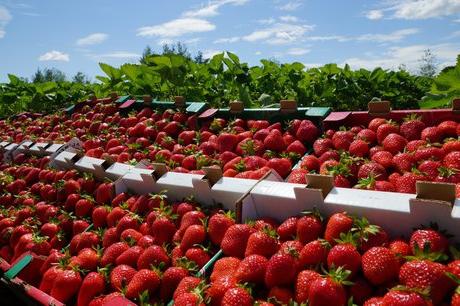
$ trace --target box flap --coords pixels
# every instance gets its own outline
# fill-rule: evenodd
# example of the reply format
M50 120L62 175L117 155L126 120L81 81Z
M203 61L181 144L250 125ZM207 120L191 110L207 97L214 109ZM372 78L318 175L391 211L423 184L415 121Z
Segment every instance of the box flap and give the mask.
M175 107L181 109L185 108L186 104L186 100L185 97L181 96L176 96L175 95L174 100Z
M218 111L218 109L211 108L206 110L197 117L200 119L205 119L212 118Z
M205 177L202 179L208 180L210 186L212 186L217 182L223 177L223 173L221 168L218 166L212 166L208 167L204 167L202 168L205 172Z
M460 111L460 98L457 97L452 100L452 111L455 113L459 113Z
M157 179L159 178L168 172L168 170L167 166L163 163L151 163L152 167L155 172L155 175Z
M456 197L456 191L455 184L444 183L432 182L426 182L418 181L416 184L417 199L432 200L442 201L449 203L451 207L455 201Z
M330 191L331 191L334 186L333 181L333 176L329 175L309 174L307 174L306 177L307 186L308 188L317 189L321 190L323 197L325 198Z
M229 104L229 108L230 112L235 113L239 113L244 111L244 103L241 101L230 101Z
M122 103L119 107L120 109L124 109L128 108L136 102L136 100L135 99L132 99L128 100Z
M390 113L391 109L391 105L390 101L372 101L368 103L368 113L371 115L384 115Z
M280 100L280 111L283 112L293 112L297 111L297 101L293 100Z

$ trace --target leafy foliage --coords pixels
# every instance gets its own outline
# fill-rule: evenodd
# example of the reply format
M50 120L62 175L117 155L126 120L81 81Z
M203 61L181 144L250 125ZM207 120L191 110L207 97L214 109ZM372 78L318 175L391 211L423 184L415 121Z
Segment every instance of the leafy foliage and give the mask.
M125 64L117 68L104 63L99 64L105 76L97 76L97 83L59 81L33 84L10 74L10 83L0 84L0 116L5 116L25 110L41 112L51 111L86 98L91 94L101 97L115 91L120 94L141 95L148 94L158 100L168 100L177 95L185 96L188 101L206 101L216 107L225 107L230 100L242 100L246 107L265 106L277 102L281 99L294 98L303 106L328 106L336 110L357 110L367 108L367 103L374 97L391 100L394 108L405 109L418 107L418 102L431 87L431 78L412 75L406 71L389 71L378 68L371 71L363 69L352 71L348 65L342 68L334 64L328 64L318 68L307 69L303 64L298 62L282 64L269 60L261 60L260 65L251 67L246 63L241 62L237 55L229 52L218 54L205 61L169 52L159 55L146 50L140 64Z

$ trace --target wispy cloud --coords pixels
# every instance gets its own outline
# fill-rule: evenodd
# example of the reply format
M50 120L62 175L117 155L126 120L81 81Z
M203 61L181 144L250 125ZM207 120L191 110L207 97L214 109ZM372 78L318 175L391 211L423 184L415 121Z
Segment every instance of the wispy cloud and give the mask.
M70 59L69 54L54 50L47 52L39 56L38 60L41 61L61 61L68 62Z
M162 24L151 26L142 27L137 30L137 36L143 36L150 37L152 36L168 38L169 37L178 37L186 34L204 32L213 31L216 27L215 25L206 20L197 18L178 18Z
M113 51L115 52L105 53L106 54L93 55L93 57L95 57L103 59L138 59L142 56L140 54L132 52L124 51Z
M374 15L380 17L374 19L379 19L383 17L383 12L389 12L390 18L414 20L443 17L460 13L460 1L456 0L381 0L383 9L377 10L369 11L367 15L370 20L369 16L373 16L371 12L379 11Z
M103 42L108 39L108 34L102 33L95 33L91 34L82 38L78 39L76 43L79 46L83 46L99 44Z
M272 17L264 19L261 19L257 20L258 23L264 25L268 25L272 24L276 22L276 19Z
M7 24L11 21L12 17L12 16L7 8L3 6L0 6L0 38L2 38L4 37L6 33L5 28Z
M208 49L209 50L204 50L203 53L203 57L206 59L212 58L215 55L223 52L222 50Z
M278 9L284 11L294 11L299 8L302 4L302 1L298 0L294 0L296 1L290 1L281 5L277 6Z
M382 11L380 10L371 10L366 13L366 18L370 19L371 20L378 20L382 18L383 18L384 15Z
M310 49L302 48L290 48L286 53L287 55L298 56L304 55L310 52L311 51Z
M305 38L305 40L312 41L336 41L340 42L357 41L368 41L380 43L398 42L401 41L408 36L413 35L419 33L419 29L415 28L408 28L399 30L389 33L385 34L377 33L369 33L356 36L335 35L317 36L310 36Z
M219 11L220 7L221 7L228 4L231 5L242 5L248 2L250 0L218 0L216 1L211 1L205 5L203 5L199 8L187 11L183 13L183 16L188 17L196 17L200 18L211 17L219 15Z
M233 37L225 38L221 38L214 41L215 44L224 43L233 43L237 42L241 40L241 37L235 36Z
M287 15L283 16L280 16L279 19L284 22L292 22L294 23L299 21L300 20L296 17L291 15Z

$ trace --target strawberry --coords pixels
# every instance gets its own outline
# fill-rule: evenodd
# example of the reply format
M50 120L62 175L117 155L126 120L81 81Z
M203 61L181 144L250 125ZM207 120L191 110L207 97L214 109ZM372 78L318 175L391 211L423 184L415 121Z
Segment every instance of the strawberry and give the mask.
M155 292L160 285L160 277L158 274L158 272L146 269L141 269L133 276L127 287L126 292L126 297L132 299L138 298L145 290L151 295Z
M305 244L305 245L300 252L299 259L301 266L304 267L313 266L326 263L330 247L329 243L325 240L317 239L319 240L314 240Z
M158 266L162 262L165 266L169 266L170 262L170 258L168 256L166 252L162 247L155 245L153 245L144 250L144 252L140 255L138 259L137 264L138 269L149 269L151 265L156 266Z
M365 252L362 257L362 268L364 275L372 284L376 285L380 285L391 281L397 278L399 270L399 263L394 253L390 249L382 247L373 247Z
M97 203L102 204L109 204L113 197L113 184L111 183L101 183L95 192L95 199Z
M305 244L311 241L318 239L323 232L323 228L321 216L317 213L312 213L312 214L299 218L297 222L297 226L296 230L297 238L301 243Z
M341 233L346 233L352 229L353 225L353 219L345 213L336 213L331 216L328 221L326 227L324 235L326 241L327 241L332 245L336 245L335 239L339 238Z
M176 231L176 226L171 218L166 215L160 215L153 221L150 227L150 232L154 238L155 244L160 245L171 242L174 235Z
M458 140L453 138L449 138L447 139L446 139L442 147L443 150L447 153L449 153L455 151L460 151L460 140Z
M300 168L296 168L298 169L293 169L287 180L288 183L302 184L306 184L306 176L309 172L308 170Z
M144 250L142 247L138 246L132 246L119 255L116 259L115 262L116 265L120 265L122 264L130 266L134 268L138 267L137 266L137 262L140 256L143 252Z
M406 146L406 151L409 152L415 152L419 147L423 147L427 145L427 142L424 140L412 140L408 142Z
M397 179L396 188L397 192L406 193L415 193L416 191L416 181L420 180L424 180L425 177L421 175L409 172L407 172Z
M348 131L338 131L333 135L332 140L335 149L340 150L348 150L350 146L354 139L354 135L352 132Z
M270 132L265 138L263 141L264 147L269 150L271 150L277 152L283 152L286 147L286 145L284 141L281 132L278 130L274 129L270 131Z
M443 234L438 231L434 229L418 229L413 232L410 238L410 245L414 254L417 249L422 250L428 249L431 252L446 252L448 245L448 240Z
M286 151L286 152L290 153L294 153L298 155L300 157L306 154L307 150L303 144L299 140L295 140L287 146Z
M412 250L409 244L403 240L392 240L394 241L390 242L388 247L397 257L400 264L401 266L405 261L404 257L412 255Z
M117 291L122 290L122 288L129 284L132 279L136 273L137 271L133 268L129 266L125 265L118 265L111 271L110 276L110 283L112 288Z
M253 299L251 295L250 295L248 291L241 287L236 287L230 289L226 291L222 299L222 301L221 305L224 306L252 306L253 304Z
M129 245L124 242L118 242L111 245L105 249L102 257L100 262L103 267L108 265L109 264L114 264L118 256L119 256L124 252L129 249Z
M212 243L216 245L220 245L225 233L229 227L235 224L235 222L232 213L227 213L221 212L223 213L218 213L211 216L208 222L208 231L209 237Z
M102 245L105 249L106 248L117 242L118 242L118 237L116 232L116 228L112 227L112 228L107 229L104 233L102 240Z
M52 288L53 288L54 282L58 274L62 273L64 270L60 267L57 265L53 265L43 273L43 276L39 286L39 289L44 292L48 294L50 293Z
M283 178L287 177L290 171L291 171L292 165L291 161L287 158L273 158L268 161L268 162L266 166L273 169Z
M292 239L296 235L297 227L297 222L298 218L296 217L291 217L287 219L277 228L277 232L279 236L280 241L284 241Z
M378 127L376 132L378 143L381 144L386 137L390 134L394 133L398 134L399 132L399 126L395 123L391 121L387 121L389 122L383 124Z
M368 128L373 131L376 132L379 126L384 124L387 123L387 120L383 118L375 118L371 120L368 125Z
M373 130L369 129L363 129L357 133L356 138L364 141L370 144L374 144L376 142L377 138L376 134Z
M111 207L109 206L96 206L92 212L92 220L95 228L99 228L106 227L107 225L107 217L111 211Z
M403 137L401 135L394 133L392 133L385 137L385 138L382 142L383 148L393 154L398 154L396 153L402 152L407 144L407 140Z
M441 142L442 135L442 131L437 127L427 127L421 131L421 139L433 143Z
M361 256L354 245L348 242L343 242L345 243L340 243L332 247L329 252L327 258L327 263L330 270L333 267L342 267L345 269L350 271L352 276L353 276L360 270L361 266Z
M70 270L65 270L57 274L52 288L50 294L54 298L64 303L69 302L78 292L82 283L82 280L79 272L73 269L68 269Z
M204 242L206 238L206 231L203 225L190 225L185 231L180 244L181 249L185 252L186 250L190 248L194 245L196 244L200 244Z
M175 289L182 279L189 275L189 271L182 267L169 267L163 274L161 281L159 295L162 301L169 301L172 297Z
M364 157L368 155L369 151L369 147L368 143L362 140L358 139L356 140L354 140L350 145L348 150L350 153L351 154L358 157Z
M86 270L89 271L95 271L99 263L100 258L98 253L96 250L89 248L85 248L80 251L79 252L76 258L76 263L80 269Z
M448 168L460 170L460 151L453 151L455 152L451 152L444 156L443 160L443 164Z
M232 256L242 258L244 257L244 253L246 249L248 239L254 230L250 226L246 224L236 224L229 227L224 236L222 240L221 247L223 251L226 256Z
M302 120L300 125L296 132L295 137L300 141L303 143L313 143L313 142L317 137L319 133L319 130L311 121L307 120Z
M359 168L358 177L360 179L368 177L372 175L376 180L384 180L387 178L387 174L385 168L381 165L377 163L373 162L369 162L364 164Z
M241 260L239 258L233 257L223 257L215 262L213 270L210 277L211 282L213 282L222 277L229 276L233 276L235 272L240 264Z
M295 260L294 256L297 254L283 253L278 253L272 256L269 260L266 267L265 278L265 285L269 288L276 286L288 285L292 284L295 278L296 274Z
M184 214L181 219L179 230L183 234L187 228L192 225L202 225L202 219L203 221L206 217L204 213L200 211L196 210L192 211L190 211Z
M315 278L310 284L308 295L308 301L310 306L330 305L345 306L347 301L345 289L342 284L347 284L346 280L350 272L342 270L342 268L337 268L339 269L330 271L328 276L324 278Z
M187 276L182 279L177 286L174 292L173 297L176 303L178 297L183 294L191 291L195 288L199 286L201 279L197 277L189 276ZM189 305L191 304L187 304L185 305ZM195 305L197 304L193 304L191 305Z
M312 283L314 281L318 279L321 279L321 275L315 271L313 270L302 270L297 276L297 278L295 286L295 301L300 304L303 303L307 302L309 290Z
M381 305L404 306L427 306L429 305L420 295L415 292L409 291L405 291L397 289L393 289L386 293L381 302Z
M277 252L279 248L279 243L277 235L275 230L266 227L261 230L255 232L250 235L248 239L246 248L245 253L245 257L252 255L260 255L264 256L268 258Z
M318 172L320 168L320 162L316 156L312 155L307 155L302 159L300 167L306 169L310 171L314 171Z
M333 149L334 147L334 145L331 139L327 138L319 138L321 139L317 139L313 144L313 149L316 156L320 156L328 151Z
M82 282L78 295L77 302L76 306L85 306L89 304L94 298L104 293L105 289L106 280L103 274L105 272L91 272L85 276Z
M77 201L75 205L75 215L78 217L85 217L90 215L91 214L94 207L94 203L91 197L86 197L88 198L83 198Z
M365 279L362 277L357 277L353 282L353 283L348 289L348 294L353 297L353 303L355 303L359 305L361 305L372 296L373 292L373 288L371 284Z
M457 137L457 131L458 123L454 121L450 120L447 120L442 122L437 126L440 132L443 137Z
M414 114L412 114L404 118L404 122L401 124L400 128L400 132L403 137L409 141L414 140L420 139L422 130L427 126L422 122L420 117Z
M243 283L247 282L259 284L264 282L264 278L265 276L268 259L263 256L259 255L250 255L243 259L239 264L234 274L235 279L239 282Z
M423 161L418 167L418 170L423 173L425 173L430 180L434 180L439 173L437 168L441 168L442 164L438 161L426 160L427 161Z
M400 173L411 171L411 170L415 163L415 159L414 158L411 154L407 153L400 153L396 155L395 155L392 160L393 164Z
M185 257L189 260L195 263L200 269L211 259L209 253L208 255L207 250L206 250L201 247L193 247L188 249L185 253Z
M419 147L415 152L414 157L417 162L419 162L423 160L431 159L438 160L442 161L445 155L444 149L433 146L427 146L425 147Z
M277 301L278 304L284 305L288 305L293 299L294 295L291 289L289 288L276 286L271 288L269 292L267 297L269 300L273 300Z

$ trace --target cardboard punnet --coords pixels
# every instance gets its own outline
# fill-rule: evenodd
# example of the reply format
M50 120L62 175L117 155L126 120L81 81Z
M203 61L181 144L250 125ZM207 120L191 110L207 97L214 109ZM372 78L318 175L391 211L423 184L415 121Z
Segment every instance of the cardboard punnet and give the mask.
M162 166L150 164L148 161L142 160L137 165L133 167L124 175L119 179L119 184L123 184L126 191L128 190L137 194L148 194L154 192L157 178L161 176L166 170Z
M64 144L58 143L53 143L45 149L45 151L47 155L52 155L56 152L62 147L64 146Z
M51 162L51 166L56 168L59 169L71 169L75 168L75 162L76 162L80 159L80 155L75 152L68 151L64 151L53 158L52 158Z
M87 156L84 156L76 162L75 163L75 168L80 171L92 173L95 177L99 179L103 179L106 175L105 173L106 169L110 166L109 162L106 160L96 158Z
M47 148L52 145L51 143L39 142L37 142L30 148L29 153L33 154L34 155L44 156L45 155L50 155L46 151Z
M53 151L50 157L50 167L57 167L56 162L60 163L61 168L66 166L70 168L74 168L74 164L83 154L82 142L77 138L73 137L71 140L64 144L58 144L60 145L55 144L49 147L47 150L48 151L54 150ZM66 151L74 154L67 154L61 155L60 161L55 161L59 155Z
M18 144L14 143L12 143L8 145L4 148L3 161L3 162L8 164L12 162L13 157L13 153L14 151L18 146Z
M193 182L194 179L202 179L205 175L197 174L180 173L172 172L167 172L159 178L157 180L154 188L154 192L159 192L165 190L168 197L174 201L180 201L187 197L192 195L196 196L196 190L194 189Z
M115 162L111 165L105 170L105 174L109 179L116 180L122 177L134 168L134 166L128 164Z
M0 152L2 152L5 148L6 147L11 143L6 141L1 141L3 142L0 142Z
M13 158L20 153L28 153L30 149L34 144L34 142L26 140L25 140L21 142L12 153Z

